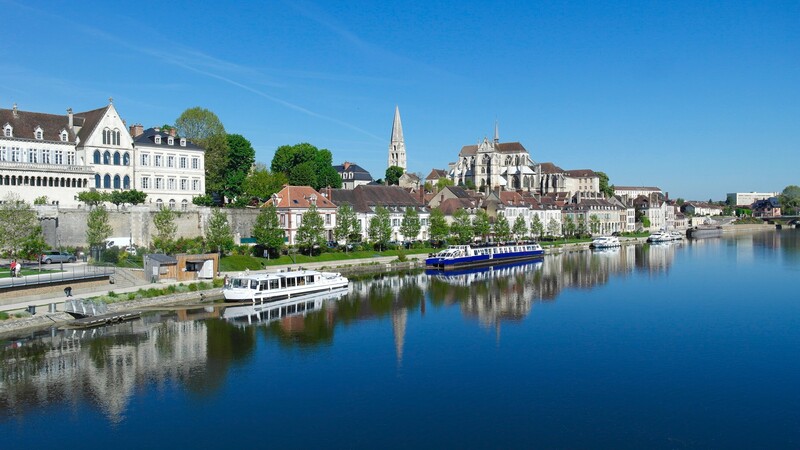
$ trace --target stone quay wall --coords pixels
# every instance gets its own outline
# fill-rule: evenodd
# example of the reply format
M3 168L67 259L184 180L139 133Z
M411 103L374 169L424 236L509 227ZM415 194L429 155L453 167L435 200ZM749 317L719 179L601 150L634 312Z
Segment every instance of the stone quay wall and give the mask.
M37 212L42 225L46 242L53 248L87 246L86 235L89 208L61 208L50 206L37 207ZM110 237L129 237L135 246L144 247L151 245L156 230L153 219L157 211L147 206L136 206L118 210L113 205L109 210L109 222L113 230ZM186 211L177 211L179 215L175 221L177 228L176 238L191 238L203 236L213 208L197 207ZM228 221L237 243L242 238L250 237L259 209L231 209L225 208L221 210L228 216Z

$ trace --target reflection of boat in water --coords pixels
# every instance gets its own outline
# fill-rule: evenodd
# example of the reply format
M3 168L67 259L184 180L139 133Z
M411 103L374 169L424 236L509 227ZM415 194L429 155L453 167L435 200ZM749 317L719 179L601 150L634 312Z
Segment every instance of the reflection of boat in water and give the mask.
M457 284L468 285L478 281L520 273L527 273L542 269L543 263L542 259L537 261L521 262L506 264L500 264L486 267L456 270L452 270L445 272L433 269L427 269L425 274L433 276L437 279L445 281L452 284Z
M312 270L291 271L242 275L233 277L228 285L222 290L226 301L261 303L290 299L311 294L326 293L339 288L347 288L349 281L339 273L327 272L320 272Z
M529 261L543 256L544 252L542 248L537 242L517 244L503 244L484 246L454 245L438 253L432 254L426 260L426 267L431 269L450 270L510 263L515 262Z
M326 301L337 300L348 292L348 288L339 288L335 291L306 295L300 297L250 305L240 305L226 306L222 314L224 319L236 322L257 323L265 323L290 316L303 315L311 311L320 310Z
M590 247L596 249L604 249L618 247L621 245L619 238L615 236L600 236L595 238L590 242Z
M593 254L600 255L619 255L620 253L620 246L616 246L614 247L593 247Z

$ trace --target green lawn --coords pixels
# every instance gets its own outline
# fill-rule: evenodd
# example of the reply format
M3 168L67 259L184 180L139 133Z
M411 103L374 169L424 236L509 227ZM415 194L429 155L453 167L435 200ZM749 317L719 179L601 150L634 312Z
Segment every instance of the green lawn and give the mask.
M341 261L366 258L393 256L398 256L401 252L407 255L416 254L426 254L439 250L431 248L421 248L400 251L398 250L387 250L382 252L372 251L337 252L325 253L310 257L306 255L294 254L294 262L288 255L283 255L279 258L275 259L262 258L243 255L232 255L223 257L220 262L220 271L226 271L259 270L269 266L307 263L318 262Z
M55 273L62 272L59 270L55 270L41 269L43 270L35 269L24 268L20 271L22 276L31 275L35 275L49 273ZM11 276L9 268L0 268L0 278L10 278Z

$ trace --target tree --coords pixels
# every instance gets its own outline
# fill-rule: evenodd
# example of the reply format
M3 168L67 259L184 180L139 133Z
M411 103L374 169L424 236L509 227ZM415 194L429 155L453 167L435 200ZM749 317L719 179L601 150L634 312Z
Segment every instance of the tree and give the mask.
M600 229L600 222L599 218L596 214L592 214L590 217L590 229L592 234L596 234L599 233Z
M531 234L538 237L542 237L544 235L545 227L543 223L538 215L534 215L531 225ZM556 228L557 230L557 225Z
M162 207L153 217L153 221L156 231L153 241L155 247L163 250L169 248L176 235L177 227L175 220L180 214L171 209Z
M229 198L236 198L242 195L244 191L243 185L255 162L255 151L249 141L241 135L237 134L228 134L226 137L228 149L227 158L226 157L227 166L225 170L225 187L224 194Z
M24 258L31 260L37 260L39 255L47 249L47 244L45 241L41 224L37 224L23 240L21 248L21 252Z
M795 213L800 206L800 187L795 185L790 185L785 187L782 192L779 196L779 200L781 207L785 210L784 214Z
M389 211L385 208L379 205L375 210L375 215L370 220L368 234L371 241L382 251L391 238L392 230Z
M485 241L487 237L491 230L491 226L490 224L488 215L486 211L482 209L478 209L473 220L474 234L481 237Z
M429 233L432 240L439 241L444 241L448 236L450 232L450 228L447 223L443 212L438 209L432 209L430 214L429 225Z
M23 201L14 193L8 193L0 206L0 248L8 251L12 256L17 254L20 249L25 249L27 243L33 239L38 239L37 234L41 235L41 227L38 221L36 211L27 203Z
M596 172L599 178L599 189L601 193L603 193L606 198L614 197L614 190L613 185L609 185L609 178L607 174L603 172Z
M251 197L255 197L264 202L271 197L271 195L280 191L284 185L289 184L285 174L278 172L270 172L265 165L261 163L257 163L253 169L246 177L243 184L243 191L246 196Z
M558 223L555 219L551 219L548 224L547 229L548 235L552 237L557 236L559 233L559 228L560 228Z
M498 241L503 242L509 241L511 238L511 231L509 223L507 219L504 215L498 215L497 219L494 225L494 231L495 237Z
M328 149L320 149L308 143L301 143L292 146L286 145L279 147L276 151L270 166L272 173L284 173L292 185L308 185L318 190L326 187L341 188L341 179L332 164L332 155Z
M285 232L280 226L277 210L274 205L270 205L262 209L256 219L252 233L258 245L265 247L270 255L274 257L279 255L285 241Z
M124 205L129 203L133 205L144 203L148 194L134 189L133 190L119 191L112 191L108 197L108 201L113 204L119 209L120 205L124 206Z
M566 237L572 237L575 233L576 229L576 225L574 220L572 216L568 215L564 218L563 228L563 232Z
M404 169L400 167L396 166L391 166L386 169L385 175L386 185L399 185L399 178L404 174Z
M321 246L325 244L324 231L324 224L322 216L317 211L316 206L312 204L302 216L301 224L297 229L295 238L300 247L308 248L310 257L315 246Z
M683 206L685 204L685 200L682 198L677 198L675 203L679 206Z
M447 178L439 178L436 184L437 192L448 186L453 186L454 182L451 180Z
M453 221L451 225L451 233L455 238L459 244L468 244L472 242L474 235L474 228L470 220L469 215L465 209L460 208L453 213Z
M405 240L415 240L420 232L421 226L418 211L413 207L407 207L404 214L402 221L401 220L400 232L403 236Z
M515 219L514 225L513 223L512 231L515 237L520 240L524 238L528 233L528 228L525 222L524 216L520 215ZM534 220L538 220L538 216L534 216Z
M214 206L214 202L212 197L213 196L205 194L207 195L203 195L197 196L192 199L192 203L195 205L200 206L205 206L207 207Z
M191 141L205 150L204 158L206 177L206 190L207 194L216 193L223 193L225 189L225 172L227 168L228 148L225 129L216 114L200 106L185 110L176 120L175 127L179 135Z
M79 201L85 203L89 208L96 207L105 202L110 200L110 194L104 192L93 190L79 192L77 197Z
M576 223L577 227L576 229L576 233L578 237L582 237L588 234L588 229L585 215L581 215L576 218Z
M48 202L48 197L45 195L35 198L33 205L46 205Z
M213 209L207 222L206 231L206 242L209 247L215 249L222 255L233 248L234 244L233 234L226 214L218 209Z
M335 238L339 241L345 241L345 250L347 250L347 245L351 242L356 242L360 237L360 225L355 212L350 204L344 203L337 208L336 225L334 232Z
M92 248L100 248L104 246L104 241L112 234L113 230L109 222L109 217L108 212L104 206L100 205L90 211L87 218L87 228L86 233L88 245Z

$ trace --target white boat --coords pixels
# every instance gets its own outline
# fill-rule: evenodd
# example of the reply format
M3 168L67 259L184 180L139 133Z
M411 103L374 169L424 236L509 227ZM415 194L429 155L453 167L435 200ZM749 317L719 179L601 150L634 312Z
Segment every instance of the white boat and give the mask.
M621 244L619 238L615 236L601 236L593 238L590 244L590 247L595 248L608 248L619 247Z
M350 281L339 273L329 272L320 272L312 270L298 270L292 271L263 273L243 274L231 278L223 290L225 300L231 302L249 302L256 304L291 299L309 295L330 292L348 287Z
M668 242L673 241L682 240L682 236L679 232L675 231L670 232L665 230L661 230L651 234L647 239L647 242L655 243L660 242Z

